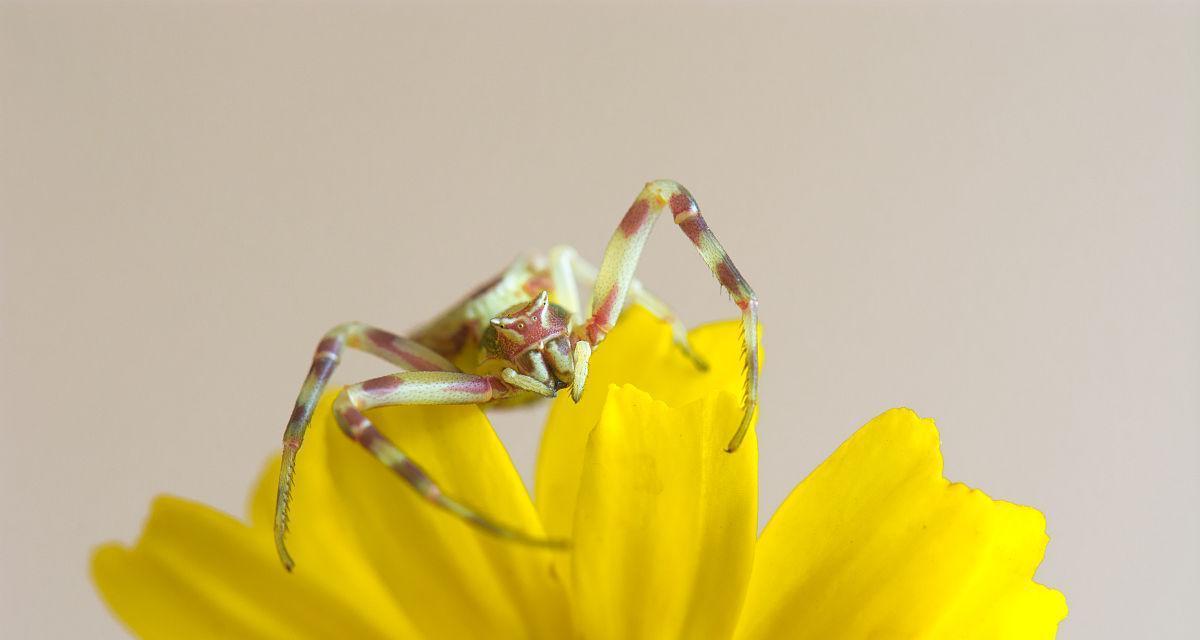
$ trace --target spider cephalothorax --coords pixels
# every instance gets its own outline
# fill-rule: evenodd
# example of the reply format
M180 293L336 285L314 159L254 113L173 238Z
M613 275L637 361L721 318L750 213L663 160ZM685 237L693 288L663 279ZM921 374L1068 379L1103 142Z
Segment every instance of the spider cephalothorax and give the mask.
M571 314L564 307L550 303L547 291L542 291L531 301L508 308L490 321L481 338L481 364L493 359L509 366L501 370L501 379L515 387L551 398L558 390L571 386L576 400L582 392L590 349L578 348L581 342L571 335Z
M706 365L689 345L686 328L663 302L649 292L632 276L648 235L661 213L667 212L697 249L710 271L741 310L746 369L743 415L725 450L735 452L748 431L757 405L757 298L707 225L690 193L674 181L660 180L646 184L611 237L599 270L586 262L570 247L555 247L548 255L523 258L407 338L357 322L336 326L319 342L313 361L286 428L275 518L275 544L285 568L293 565L284 543L295 460L317 401L346 347L377 355L402 371L345 387L334 400L333 411L340 428L434 504L495 535L532 544L556 545L562 542L532 537L503 525L445 494L421 467L376 429L364 412L380 406L415 404L505 404L552 396L569 386L573 400L579 401L585 387L590 355L613 327L627 301L638 303L671 325L676 343L700 369ZM590 311L586 316L578 294L578 279L593 284Z

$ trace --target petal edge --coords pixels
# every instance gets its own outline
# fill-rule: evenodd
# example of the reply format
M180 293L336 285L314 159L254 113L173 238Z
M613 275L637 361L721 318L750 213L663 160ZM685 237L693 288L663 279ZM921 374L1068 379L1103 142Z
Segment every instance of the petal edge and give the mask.
M1047 542L1042 514L1031 508L993 500L982 492L944 479L936 426L907 409L895 409L878 416L853 435L792 492L763 532L757 548L755 567L737 638L900 637L945 638L1052 638L1067 609L1061 594L1032 582Z

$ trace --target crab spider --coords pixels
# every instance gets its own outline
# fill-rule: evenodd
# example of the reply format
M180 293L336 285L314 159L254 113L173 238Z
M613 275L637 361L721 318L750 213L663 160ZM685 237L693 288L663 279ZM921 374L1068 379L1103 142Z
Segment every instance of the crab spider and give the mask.
M334 398L333 410L340 429L435 505L492 534L532 545L562 546L565 542L536 537L509 528L442 492L426 472L374 426L364 412L383 406L421 404L480 404L521 402L555 395L566 388L577 403L584 391L590 356L613 327L627 299L640 304L671 325L675 342L700 369L707 366L689 344L685 325L661 302L632 277L645 243L658 216L667 210L741 311L745 362L743 416L725 451L735 452L749 429L757 404L757 301L754 293L706 224L692 195L675 181L661 180L647 184L624 216L608 244L599 270L588 264L570 247L556 247L545 257L522 258L408 338L360 323L339 324L320 341L285 431L274 524L276 546L283 565L290 571L294 565L285 545L295 461L317 401L346 348L364 351L381 358L404 371L347 386ZM584 319L576 279L593 284L590 315Z

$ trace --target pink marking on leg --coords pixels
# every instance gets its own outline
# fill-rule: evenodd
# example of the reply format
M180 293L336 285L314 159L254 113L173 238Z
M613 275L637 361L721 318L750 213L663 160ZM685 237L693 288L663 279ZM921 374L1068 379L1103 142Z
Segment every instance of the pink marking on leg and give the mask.
M356 441L363 443L364 436L369 438L372 431L370 422L353 404L348 398L344 390L335 401L334 408L338 423L344 433Z
M726 259L716 267L716 275L719 281L730 293L733 297L735 302L743 310L748 302L742 288L741 284L743 280L740 274L728 259Z
M679 223L680 228L694 245L699 246L703 235L707 228L703 220L697 216L686 219Z
M391 467L411 485L419 490L422 494L426 493L425 485L433 484L427 474L414 463L410 460L406 459L401 462Z
M647 200L639 199L634 202L620 223L619 228L626 237L630 237L639 231L643 226L647 219L649 211L649 204Z
M732 293L738 291L739 287L738 275L735 268L726 261L724 261L717 266L717 278L722 285Z
M613 287L608 293L593 315L598 320L602 323L608 326L613 314L613 307L615 303L615 299L617 294L617 289Z
M430 371L439 371L440 367L417 355L398 346L394 335L378 329L370 329L366 332L367 338L378 347L400 358L417 370Z
M387 395L392 393L402 385L403 381L397 376L383 376L366 381L360 385L363 391L371 395Z
M618 289L612 288L592 315L585 328L585 336L591 344L598 344L612 327L615 301Z
M335 357L337 357L340 345L338 337L324 337L319 343L316 349L316 354L319 356L325 354L329 354Z
M678 193L671 196L669 202L672 213L676 216L685 212L696 212L695 202L684 193Z
M381 330L372 328L367 330L366 335L375 345L392 353L399 353L394 342L393 335Z
M375 441L379 440L380 436L379 432L370 425L370 423L364 418L360 414L356 422L350 423L349 430L353 439L369 450Z
M530 277L523 285L523 291L530 295L536 295L543 291L549 291L553 289L553 282L548 274L541 274Z
M449 385L446 390L452 392L457 392L473 394L488 398L488 399L503 396L509 391L508 387L500 379L490 376L485 376L477 379L460 382Z
M440 368L426 360L412 353L396 351L397 354L415 369L427 371L435 371L440 370Z
M327 380L331 374L336 364L336 358L316 358L310 369L310 376L316 380Z
M491 388L486 379L479 379L454 383L446 387L446 391L453 392L457 392L475 394L486 394Z
M291 424L300 420L305 416L307 409L303 404L297 403L294 407L293 411L290 416L289 421Z

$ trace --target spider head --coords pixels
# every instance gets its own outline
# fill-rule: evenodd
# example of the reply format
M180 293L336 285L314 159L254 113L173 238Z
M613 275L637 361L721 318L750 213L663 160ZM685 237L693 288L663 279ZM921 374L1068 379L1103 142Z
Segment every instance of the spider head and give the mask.
M543 291L529 302L513 306L491 320L482 338L483 358L499 360L511 366L514 371L527 377L509 380L510 384L545 395L553 395L559 389L571 387L573 398L578 401L587 373L587 362L590 355L590 345L571 336L571 315L566 309L549 302L547 292Z
M492 319L484 337L484 346L489 356L512 363L516 369L526 374L530 374L528 359L522 357L533 351L544 351L561 339L567 339L569 332L570 315L565 309L549 302L547 292L542 291L531 301L511 307Z

